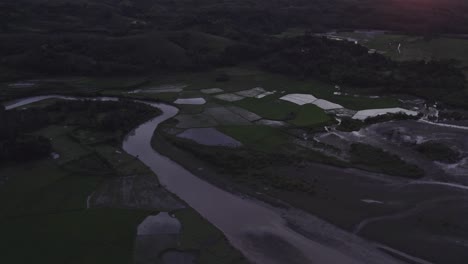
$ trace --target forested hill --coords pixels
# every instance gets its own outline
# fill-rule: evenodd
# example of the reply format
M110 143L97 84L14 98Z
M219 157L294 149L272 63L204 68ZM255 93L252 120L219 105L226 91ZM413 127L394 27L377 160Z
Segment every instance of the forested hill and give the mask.
M338 43L309 36L287 39L279 38L274 35L293 27L299 27L311 32L322 32L334 29L382 29L424 35L428 39L442 33L468 33L468 1L456 0L205 0L28 0L7 1L0 1L0 81L5 82L43 77L49 75L75 76L131 75L177 71L194 71L246 63L257 65L274 72L302 77L320 78L326 81L360 87L381 89L388 92L405 92L434 99L438 98L458 106L464 106L468 95L464 76L454 61L437 61L427 64L421 61L399 63L393 62L381 55L370 55L364 47L350 43ZM310 52L304 53L306 48L311 48Z
M15 1L1 1L0 6L0 31L68 31L104 32L122 35L130 30L160 29L185 29L190 28L225 36L236 37L237 31L279 32L288 27L308 27L316 31L339 28L355 29L366 28L407 31L427 34L440 33L468 33L468 2L461 0L292 0L75 0L19 0Z

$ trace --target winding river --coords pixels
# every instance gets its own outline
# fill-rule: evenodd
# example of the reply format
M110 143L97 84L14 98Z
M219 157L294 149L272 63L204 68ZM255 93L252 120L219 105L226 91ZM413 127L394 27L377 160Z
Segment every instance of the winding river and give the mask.
M140 101L151 106L158 108L162 111L161 115L139 126L127 136L123 143L123 149L130 154L138 158L158 175L160 181L168 190L177 195L223 232L233 246L240 250L252 263L265 264L278 264L282 263L293 264L328 264L332 263L343 264L374 263L384 264L400 262L380 251L372 244L356 236L335 227L315 217L294 209L278 209L249 198L243 198L221 189L197 177L177 163L162 155L152 148L151 141L154 131L160 123L175 116L178 112L177 108L166 104ZM56 98L71 100L79 100L83 98L49 95L21 99L6 105L6 109L12 109L45 99ZM314 234L320 234L320 239L315 240L304 236L289 227L287 218L296 217L297 223L303 223L301 228L309 231ZM111 97L100 97L98 98L84 98L93 100L119 100Z

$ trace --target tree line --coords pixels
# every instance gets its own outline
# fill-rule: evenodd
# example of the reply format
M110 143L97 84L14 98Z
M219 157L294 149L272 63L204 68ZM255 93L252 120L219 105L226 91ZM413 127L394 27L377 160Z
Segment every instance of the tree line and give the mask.
M51 154L52 148L50 139L34 134L34 132L40 129L53 124L69 125L111 133L115 135L115 140L120 142L124 136L132 129L142 122L158 114L159 110L143 104L127 100L121 100L117 102L103 101L67 101L60 100L43 107L36 107L24 109L14 109L6 111L4 106L0 106L0 162L5 161L12 161L19 162L32 160L46 157Z
M413 61L397 62L377 53L370 54L367 48L347 41L337 41L305 35L300 37L284 39L270 43L270 50L261 60L261 67L270 71L304 78L311 77L320 79L337 84L344 84L360 88L373 88L377 92L403 93L416 95L420 97L438 100L451 93L464 90L466 83L465 76L455 65L455 61Z

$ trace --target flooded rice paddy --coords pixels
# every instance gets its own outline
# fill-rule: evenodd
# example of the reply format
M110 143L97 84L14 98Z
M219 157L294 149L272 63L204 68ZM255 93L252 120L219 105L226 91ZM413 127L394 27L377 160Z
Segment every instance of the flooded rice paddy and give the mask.
M238 147L243 146L240 142L229 136L221 132L214 128L192 128L187 130L177 135L178 137L192 140L202 145L213 146Z

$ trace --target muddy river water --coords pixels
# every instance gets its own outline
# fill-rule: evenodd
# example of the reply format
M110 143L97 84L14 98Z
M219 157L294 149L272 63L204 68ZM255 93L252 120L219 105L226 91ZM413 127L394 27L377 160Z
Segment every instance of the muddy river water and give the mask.
M152 148L151 141L154 131L160 123L175 116L178 112L177 108L166 104L147 102L142 102L162 110L161 115L139 126L127 136L123 143L123 149L130 154L138 158L158 175L160 182L170 191L178 196L224 233L233 246L240 250L252 263L267 264L278 264L282 263L297 264L320 263L324 264L335 263L345 264L358 263L402 263L377 249L375 245L312 216L294 209L279 209L250 198L240 197L215 186L199 178L172 160L160 154ZM306 237L288 226L287 217L291 218L295 216L298 223L304 223L303 227L321 233L322 238L316 240L310 237ZM72 100L80 100L77 98L52 95L26 98L6 105L7 110L46 99L57 98ZM117 98L101 97L92 100L118 100Z

